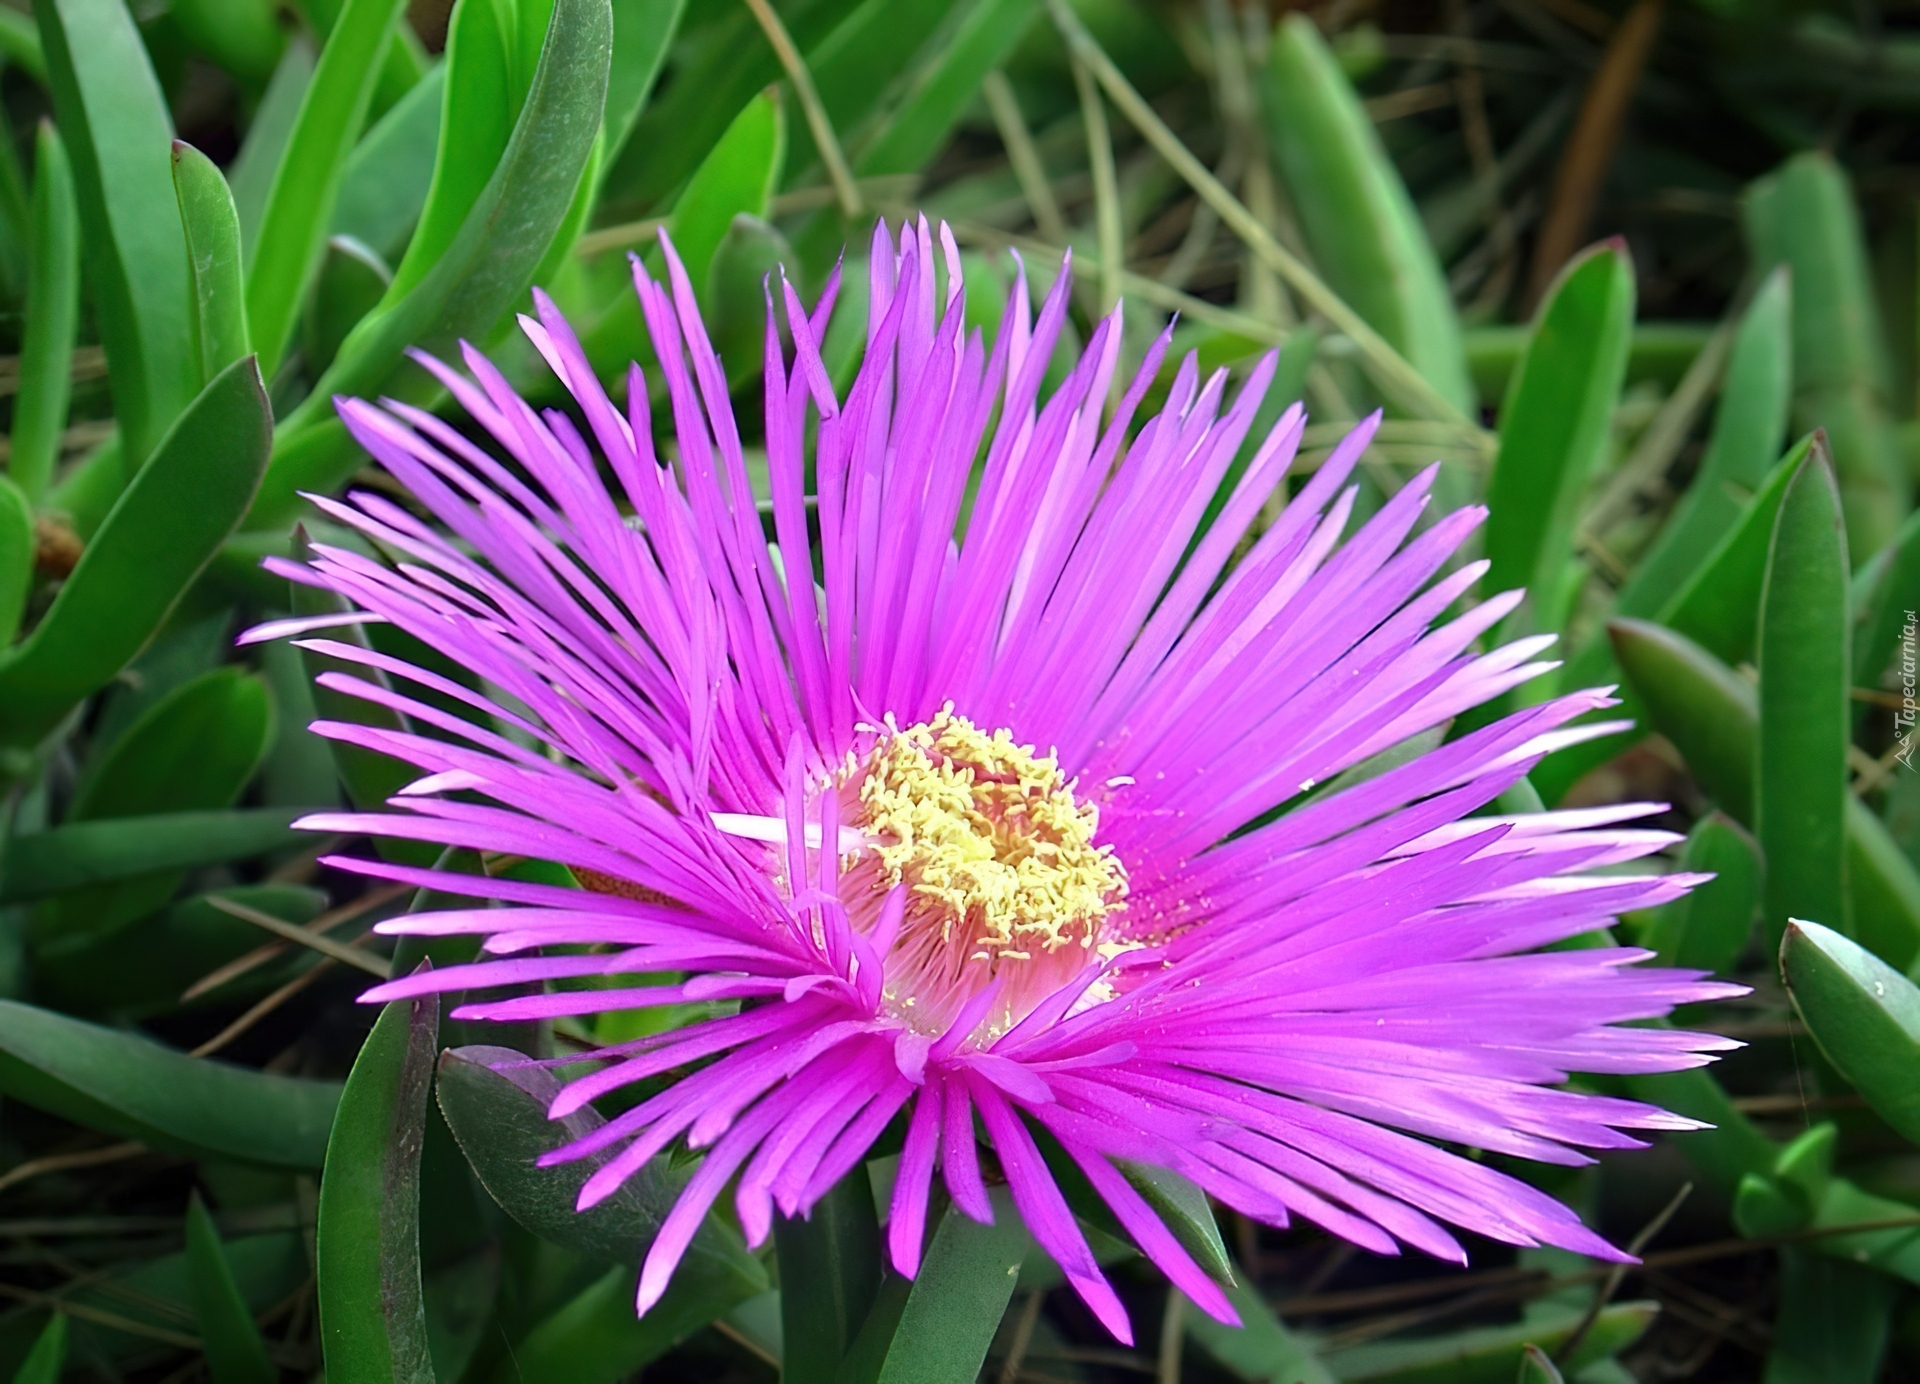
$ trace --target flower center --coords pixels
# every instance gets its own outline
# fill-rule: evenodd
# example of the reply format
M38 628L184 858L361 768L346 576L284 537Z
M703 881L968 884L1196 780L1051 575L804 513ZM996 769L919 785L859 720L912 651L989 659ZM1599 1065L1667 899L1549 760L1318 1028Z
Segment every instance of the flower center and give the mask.
M1108 918L1124 906L1128 877L1109 847L1096 845L1098 808L1077 799L1055 759L1015 743L1009 730L983 731L948 707L928 722L888 732L863 763L850 765L846 783L858 785L858 825L874 844L848 865L849 884L866 883L868 907L855 910L871 921L888 891L903 885L910 891L905 918L886 959L885 999L894 1013L922 1032L942 1031L969 999L997 980L1001 986L983 1027L990 1037L1004 1031L1087 964L1122 948L1104 934Z

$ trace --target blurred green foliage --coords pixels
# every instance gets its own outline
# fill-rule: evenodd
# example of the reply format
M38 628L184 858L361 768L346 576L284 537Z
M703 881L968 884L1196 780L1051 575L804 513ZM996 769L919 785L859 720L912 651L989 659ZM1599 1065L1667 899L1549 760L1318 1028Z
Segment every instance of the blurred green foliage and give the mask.
M1859 1384L1920 1374L1920 780L1911 765L1913 610L1920 605L1920 33L1872 7L1797 0L1454 0L1427 8L1363 0L1292 11L1224 0L786 0L775 6L811 81L798 83L738 0L42 0L0 10L0 387L9 435L0 485L0 967L0 1372L19 1380L606 1381L625 1379L1010 1380L1801 1380ZM1663 800L1686 842L1655 864L1714 876L1689 896L1619 928L1665 962L1735 975L1755 994L1697 1020L1752 1042L1715 1069L1592 1082L1715 1126L1582 1172L1530 1172L1621 1241L1658 1231L1626 1277L1556 1252L1482 1253L1474 1269L1383 1265L1309 1232L1218 1226L1199 1194L1141 1171L1136 1186L1230 1290L1247 1328L1220 1328L1144 1270L1096 1200L1073 1203L1157 1346L1123 1354L1096 1333L1004 1205L997 1229L936 1211L917 1283L884 1273L864 1171L758 1257L716 1212L663 1304L632 1318L633 1264L692 1164L665 1154L590 1216L570 1210L582 1171L531 1172L531 1160L600 1115L545 1122L546 1071L487 1067L468 1027L399 1003L374 1022L350 1003L365 976L419 963L369 930L424 899L327 870L287 822L307 808L378 803L403 780L393 764L304 734L315 714L371 715L317 682L329 659L231 639L257 620L329 608L258 565L343 536L299 496L349 484L365 464L330 411L336 392L448 402L405 352L482 345L533 400L559 403L554 379L510 325L537 285L556 298L616 398L647 349L625 259L672 231L748 421L756 417L764 277L779 266L811 294L846 248L846 306L823 351L838 383L857 365L871 219L921 213L949 221L972 279L971 317L992 331L1015 249L1043 282L1069 245L1080 281L1071 336L1117 297L1131 360L1175 314L1179 347L1238 374L1279 346L1281 398L1311 405L1302 472L1374 406L1388 414L1359 474L1362 515L1436 458L1445 502L1488 504L1481 595L1525 588L1500 637L1555 636L1567 666L1514 695L1614 682L1634 731L1561 749L1507 805ZM1540 226L1573 224L1596 242L1556 264ZM432 662L385 626L338 635ZM512 1029L491 1035L542 1052L567 1033Z

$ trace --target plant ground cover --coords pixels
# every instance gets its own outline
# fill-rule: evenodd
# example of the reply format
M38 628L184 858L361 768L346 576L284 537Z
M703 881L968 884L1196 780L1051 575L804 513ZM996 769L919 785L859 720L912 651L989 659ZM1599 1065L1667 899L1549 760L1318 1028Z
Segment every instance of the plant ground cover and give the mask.
M1099 0L419 0L45 0L0 11L0 388L8 418L0 526L0 1373L21 1380L743 1380L1655 1380L1880 1381L1920 1377L1920 781L1910 762L1920 555L1920 32L1902 9L1735 0L1335 0L1318 8ZM869 1191L893 1175L879 1158L757 1256L720 1214L668 1302L636 1322L634 1271L662 1213L653 1182L575 1217L577 1183L527 1165L558 1140L532 1091L485 1066L477 1045L582 1053L696 1018L694 1004L507 1029L354 998L422 955L371 927L435 902L321 863L371 843L292 831L303 813L379 803L414 776L394 762L311 736L308 721L369 714L325 682L326 656L235 637L260 621L326 610L260 562L354 539L301 495L367 487L412 504L335 419L334 395L395 396L480 435L406 351L480 344L533 403L570 406L514 320L541 287L574 322L593 370L622 399L629 360L653 364L627 261L670 232L721 357L762 494L769 464L759 429L766 276L780 266L810 303L844 250L848 292L821 356L840 391L859 367L872 225L924 214L955 237L970 324L993 336L1019 255L1039 300L1070 247L1075 285L1050 388L1116 303L1129 368L1174 324L1156 406L1187 350L1238 380L1279 351L1267 427L1297 397L1310 411L1291 490L1375 407L1386 414L1357 471L1356 524L1439 460L1435 511L1486 503L1477 599L1518 587L1527 597L1488 639L1556 634L1564 664L1523 696L1615 683L1634 731L1552 754L1500 800L1505 811L1660 800L1676 840L1655 865L1715 876L1686 898L1619 919L1616 938L1753 989L1678 1019L1746 1043L1709 1069L1579 1081L1714 1125L1568 1170L1484 1157L1534 1182L1643 1261L1633 1268L1467 1236L1469 1267L1374 1255L1302 1223L1281 1232L1191 1197L1165 1213L1232 1263L1243 1332L1212 1323L1091 1212L1084 1218L1139 1338L1117 1347L1043 1252L947 1214L913 1298L883 1270ZM479 692L477 677L389 625L351 636ZM561 866L497 855L449 862L468 872L572 884Z

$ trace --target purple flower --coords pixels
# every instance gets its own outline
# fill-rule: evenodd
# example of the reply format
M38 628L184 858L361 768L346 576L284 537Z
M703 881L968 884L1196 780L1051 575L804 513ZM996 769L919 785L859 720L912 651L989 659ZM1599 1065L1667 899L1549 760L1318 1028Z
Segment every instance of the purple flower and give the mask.
M1415 477L1342 543L1355 495L1343 486L1376 423L1356 427L1249 546L1244 535L1295 462L1305 417L1296 405L1259 444L1212 526L1198 525L1244 442L1275 367L1269 356L1234 398L1187 357L1159 414L1129 434L1169 343L1160 337L1103 423L1122 341L1116 312L1048 400L1039 395L1068 307L1064 272L1034 322L1019 283L991 346L964 328L957 251L924 223L873 240L867 354L847 399L838 400L819 353L839 275L811 313L780 283L792 365L770 325L765 364L767 502L757 499L722 373L671 245L665 286L634 270L673 416L671 455L656 455L645 380L633 366L624 417L599 386L571 329L545 297L524 327L585 418L530 408L478 351L429 369L515 464L506 465L431 414L397 403L340 402L347 428L441 525L375 492L313 503L390 554L391 565L334 545L276 571L338 593L480 676L486 695L347 641L307 641L370 676L325 675L328 686L408 715L421 734L324 721L315 730L422 770L385 813L325 813L304 825L564 862L587 891L341 859L339 868L490 901L383 923L384 932L482 935L493 958L388 982L366 1000L511 987L455 1016L517 1021L712 1000L710 1017L595 1053L605 1064L562 1090L554 1117L640 1081L684 1074L553 1158L606 1157L579 1198L588 1207L677 1143L706 1151L644 1261L637 1305L655 1304L700 1222L727 1185L749 1241L763 1241L774 1213L805 1215L898 1118L905 1129L887 1232L894 1266L915 1272L935 1173L961 1212L989 1220L988 1180L1003 1179L1026 1225L1117 1338L1130 1329L1040 1149L1044 1130L1172 1282L1222 1321L1234 1312L1120 1169L1126 1160L1172 1169L1245 1214L1279 1226L1295 1214L1372 1250L1465 1258L1443 1221L1498 1240L1622 1258L1554 1198L1428 1140L1567 1165L1694 1123L1624 1099L1557 1089L1569 1072L1644 1073L1698 1065L1725 1040L1627 1023L1737 992L1623 947L1539 950L1682 894L1698 876L1593 872L1651 854L1674 837L1620 825L1657 809L1646 804L1509 817L1476 815L1550 750L1618 727L1567 723L1610 700L1599 690L1562 695L1315 797L1308 790L1542 673L1546 637L1470 652L1518 600L1508 592L1443 621L1486 567L1443 568L1485 513L1462 509L1415 533L1435 472ZM379 673L470 706L479 724L388 686ZM254 636L315 631L296 619Z

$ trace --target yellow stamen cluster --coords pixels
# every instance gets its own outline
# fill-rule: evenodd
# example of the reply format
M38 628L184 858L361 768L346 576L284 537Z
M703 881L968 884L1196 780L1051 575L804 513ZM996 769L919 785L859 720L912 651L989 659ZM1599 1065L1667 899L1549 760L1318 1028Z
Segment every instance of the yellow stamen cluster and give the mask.
M1108 847L1094 845L1099 810L1091 803L1078 803L1056 760L1017 744L1004 728L989 735L947 706L928 723L892 730L874 750L859 786L860 816L885 886L909 885L922 926L938 919L941 941L950 944L962 928L970 961L1027 960L1071 946L1090 951L1099 941L1100 923L1126 897L1127 875Z

